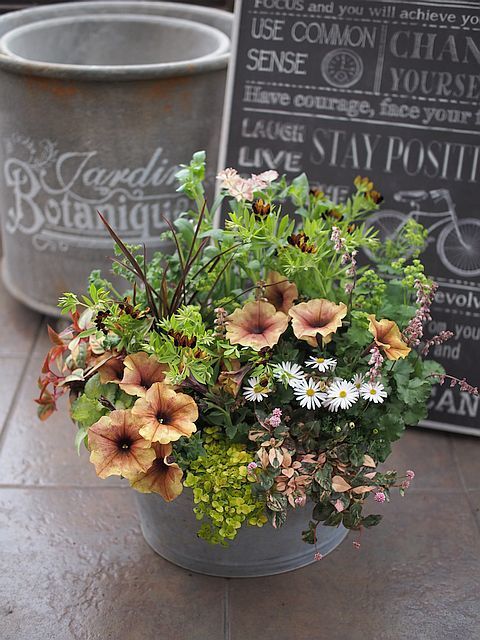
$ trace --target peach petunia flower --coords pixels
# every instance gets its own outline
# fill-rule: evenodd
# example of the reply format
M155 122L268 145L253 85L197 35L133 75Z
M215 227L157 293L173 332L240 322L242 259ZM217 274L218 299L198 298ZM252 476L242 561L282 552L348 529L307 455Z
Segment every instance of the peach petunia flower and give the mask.
M149 355L143 351L127 356L124 361L124 373L123 378L119 384L120 388L129 395L144 397L149 388L156 382L163 382L165 378L165 372L169 369L167 365L159 362L154 355Z
M175 463L168 462L168 458L172 452L172 444L164 444L154 443L153 446L157 457L148 471L140 474L135 478L130 481L131 487L142 493L158 493L168 502L174 500L183 491L182 479L183 473L179 466Z
M270 303L274 305L277 311L281 311L284 313L288 313L289 309L293 306L294 301L298 298L298 290L295 284L290 282L283 276L277 272L273 271L268 274L267 281L267 286L265 289L265 296Z
M411 349L402 339L400 330L395 322L387 319L383 319L379 321L376 320L375 315L372 314L368 316L369 322L369 330L374 337L375 343L382 349L389 360L396 360L400 358L405 358L410 353Z
M155 453L150 442L144 439L139 432L141 424L132 414L131 410L116 410L101 418L88 429L88 444L90 452L90 461L95 467L97 475L102 479L112 475L118 475L130 479L149 469L155 459Z
M146 393L144 398L139 398L132 409L132 413L137 417L141 423L140 434L149 441L164 444L177 440L183 436L189 436L197 430L194 423L198 418L198 408L192 397L182 393L178 393L171 387L162 383L154 383Z
M325 299L314 299L294 306L288 312L292 319L292 327L296 337L307 342L311 347L317 347L317 335L322 336L324 342L330 342L333 333L342 325L342 319L347 315L347 306L343 303L337 304Z
M98 370L100 376L100 380L102 384L109 382L113 382L117 383L120 382L124 369L123 362L124 356L110 351L106 351L101 355L97 356L92 364L94 370Z
M255 350L258 351L266 347L270 348L277 344L280 337L286 330L289 322L288 316L284 313L276 310L274 304L260 300L248 302L241 308L236 310L226 318L227 328L226 336L230 343L250 347Z

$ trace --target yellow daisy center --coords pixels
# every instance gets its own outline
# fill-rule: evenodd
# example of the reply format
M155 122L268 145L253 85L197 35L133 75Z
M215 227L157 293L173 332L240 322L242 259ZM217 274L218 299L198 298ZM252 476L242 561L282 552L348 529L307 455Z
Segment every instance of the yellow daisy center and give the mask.
M325 361L325 359L320 357L315 359L318 364L323 364Z
M308 388L306 391L306 395L311 397L315 395L315 390L311 388Z
M347 392L345 390L341 390L339 394L339 397L344 398L347 396Z
M376 395L377 391L374 389L370 389L370 394L372 395Z

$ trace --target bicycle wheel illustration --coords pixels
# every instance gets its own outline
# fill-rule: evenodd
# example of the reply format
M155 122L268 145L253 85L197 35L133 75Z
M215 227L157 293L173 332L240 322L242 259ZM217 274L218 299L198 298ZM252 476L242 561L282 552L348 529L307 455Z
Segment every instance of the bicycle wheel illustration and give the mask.
M385 210L373 214L365 221L365 229L373 229L377 231L377 238L380 242L380 246L384 245L387 240L392 240L396 237L406 220L407 215L401 212L394 210ZM370 260L375 261L377 258L375 254L367 248L363 248L366 255ZM381 247L378 249L381 256Z
M438 238L437 245L438 254L443 265L453 273L465 277L476 277L480 275L480 219L466 218L457 221L457 225L452 223L444 227Z

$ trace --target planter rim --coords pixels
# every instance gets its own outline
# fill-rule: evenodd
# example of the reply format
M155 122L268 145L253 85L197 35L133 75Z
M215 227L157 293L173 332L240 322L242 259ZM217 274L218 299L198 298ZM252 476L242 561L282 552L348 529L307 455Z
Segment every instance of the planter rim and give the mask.
M307 527L311 514L310 505L290 511L285 525L276 529L267 524L260 528L244 524L235 539L229 542L226 548L219 545L213 545L198 537L197 532L200 525L193 511L194 504L192 491L187 488L171 503L166 503L157 493L146 494L134 491L134 496L140 519L141 529L146 542L154 551L166 560L187 570L211 576L233 578L254 578L274 575L298 569L314 563L316 550L324 557L339 546L349 532L342 524L337 527L319 526L318 539L315 546L305 543L301 537L301 531Z
M156 16L149 16L134 13L118 14L86 14L79 16L65 16L47 19L22 25L9 31L0 38L0 52L17 62L26 65L27 70L43 69L47 68L51 71L62 71L66 73L79 71L88 73L97 72L103 79L108 80L118 74L134 74L148 70L152 72L164 72L169 75L175 75L186 66L199 65L228 51L229 47L229 38L221 31L206 24L195 22L181 18L160 15ZM84 22L107 23L117 23L121 22L164 25L169 26L178 26L204 37L212 38L217 47L205 54L185 60L172 62L116 65L99 64L93 65L75 64L55 62L46 62L18 54L10 48L13 39L23 36L27 37L33 32L54 27L81 23Z
M41 28L42 24L54 24L60 21L69 22L75 20L111 20L116 21L132 18L151 21L179 20L194 29L217 38L219 42L217 49L206 55L188 60L166 63L135 65L79 65L41 62L6 53L0 49L0 69L16 74L74 81L118 82L142 80L151 80L200 74L218 71L227 68L230 52L230 40L226 32L201 19L210 17L232 23L233 17L225 11L185 4L145 2L120 1L80 2L56 4L4 14L0 19L0 42L7 41L12 34L32 29Z

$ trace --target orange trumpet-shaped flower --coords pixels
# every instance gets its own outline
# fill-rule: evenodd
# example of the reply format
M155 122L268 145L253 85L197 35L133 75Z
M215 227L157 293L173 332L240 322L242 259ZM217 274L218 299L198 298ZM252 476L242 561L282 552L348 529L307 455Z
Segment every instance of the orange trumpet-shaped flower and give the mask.
M400 330L395 322L387 319L377 321L374 314L368 316L370 321L369 326L369 331L373 334L375 342L384 352L388 360L396 360L400 358L405 358L411 351L410 347L403 341Z
M116 383L120 382L124 369L123 362L123 355L115 353L111 351L107 351L97 356L92 363L93 369L98 370L100 377L100 382L103 384L110 382L114 382Z
M317 347L317 335L321 335L325 342L331 341L331 337L342 324L342 319L347 315L347 306L343 303L337 304L325 299L314 299L294 306L288 311L292 319L292 326L295 336L300 339L306 341L313 347Z
M277 272L272 271L268 274L267 281L267 286L265 289L265 296L270 303L274 305L277 310L287 314L294 302L298 297L298 290L295 284L290 282L283 276Z
M155 453L150 442L144 439L139 432L141 424L132 414L130 410L116 410L101 418L88 429L88 444L90 451L90 461L94 464L98 477L103 478L113 475L123 476L129 479L135 477L140 473L145 472L149 469L155 459Z
M183 473L179 466L175 463L168 462L168 457L172 452L172 444L164 444L154 443L153 447L157 456L149 470L140 474L130 482L131 487L142 493L158 493L168 502L174 500L183 491L183 486L181 481Z
M274 305L260 300L248 302L240 309L236 309L233 313L226 318L227 328L226 336L230 343L250 347L255 350L258 351L266 347L270 348L277 344L280 337L287 328L289 320L286 314L276 310Z
M197 430L194 423L198 418L198 408L193 398L185 394L175 392L174 389L163 383L154 383L146 393L144 398L139 398L132 409L132 413L138 418L141 423L140 434L149 441L164 444L177 440L183 436L189 436Z
M123 378L119 384L120 388L129 395L135 395L140 397L144 397L148 389L156 382L163 382L165 378L165 373L168 369L167 365L159 362L155 357L144 352L140 352L127 356L124 361L124 371Z

